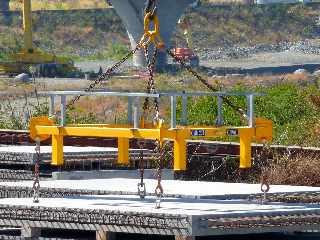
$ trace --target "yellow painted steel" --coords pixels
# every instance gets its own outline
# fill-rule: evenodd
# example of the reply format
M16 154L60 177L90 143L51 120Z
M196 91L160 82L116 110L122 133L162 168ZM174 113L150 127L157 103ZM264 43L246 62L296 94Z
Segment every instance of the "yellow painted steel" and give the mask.
M153 124L146 124L145 128L135 129L130 125L124 124L120 125L112 124L97 124L71 125L63 127L56 126L52 126L52 122L48 122L44 117L40 122L38 118L31 120L32 125L30 133L34 136L39 136L42 140L52 134L52 148L53 146L52 161L52 165L63 165L63 136L76 136L99 137L111 137L118 138L118 146L119 150L118 159L119 164L129 164L129 138L158 140L161 142L165 139L174 141L174 170L178 171L186 169L187 148L186 141L189 139L203 139L220 136L239 136L240 140L240 168L250 168L252 164L251 161L251 143L253 140L262 141L271 141L272 137L272 122L265 119L256 119L254 128L246 127L218 127L196 126L183 126L172 129L161 125L153 127Z
M118 164L124 165L128 165L129 163L129 139L127 138L118 138Z
M31 0L23 0L23 13L24 47L18 52L14 53L9 56L10 60L6 62L0 62L0 74L15 74L24 72L31 66L39 64L56 64L62 67L64 72L72 72L77 70L74 65L72 59L64 57L54 55L54 54L44 52L37 48L34 48L33 44L32 31L32 17Z
M160 35L159 20L156 14L155 13L152 17L152 13L147 13L144 18L144 33L139 43L139 45L143 47L144 48L146 48L152 43L159 49L164 47L164 43ZM149 29L151 21L152 21L154 26L154 30L151 30Z
M257 142L266 142L264 141L271 142L272 140L272 121L270 120L259 118L258 117L255 121L256 127L255 138Z
M64 164L63 145L64 147L63 140L63 135L52 135L52 162L51 164L55 166L61 166Z
M251 145L252 139L254 135L254 129L252 128L241 128L240 130L239 128L240 146L240 164L239 168L243 168L241 169L247 168L251 168L252 164L251 153Z
M186 170L187 149L187 145L186 141L189 135L189 131L191 130L185 129L182 131L178 132L176 137L174 140L174 170L177 171L181 171Z
M24 38L24 47L27 51L28 52L32 53L33 51L32 31L32 19L31 12L32 14L31 5L31 0L24 0L23 9L23 20Z
M41 125L50 126L54 125L54 123L52 120L45 116L39 116L41 117L36 117L32 118L29 124L29 134L31 139L35 141L37 137L42 141L49 139L51 137L52 133L50 132L47 134L39 134L36 128Z

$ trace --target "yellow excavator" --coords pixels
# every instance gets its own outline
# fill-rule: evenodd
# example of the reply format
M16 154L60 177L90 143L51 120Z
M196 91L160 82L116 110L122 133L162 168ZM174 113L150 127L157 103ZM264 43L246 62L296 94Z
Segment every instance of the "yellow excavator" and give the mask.
M23 0L23 18L24 40L24 48L18 52L10 55L8 61L4 62L0 62L0 74L10 75L12 76L21 73L30 73L30 67L33 66L36 73L41 76L46 77L52 77L70 75L78 70L74 66L74 62L69 58L63 57L59 57L53 54L45 52L39 49L34 47L33 43L32 32L32 17L31 0Z

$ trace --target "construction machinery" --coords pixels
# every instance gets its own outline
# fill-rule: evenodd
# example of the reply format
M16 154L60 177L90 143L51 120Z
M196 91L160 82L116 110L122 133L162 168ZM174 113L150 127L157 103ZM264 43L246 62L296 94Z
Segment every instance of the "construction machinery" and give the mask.
M77 70L74 66L74 62L69 58L57 56L51 53L45 52L35 47L33 43L32 32L32 17L31 0L23 0L23 18L24 40L24 47L20 51L9 56L9 61L4 62L0 62L0 74L13 75L21 73L30 73L30 66L34 67L36 73L41 76L48 77L54 77L64 75L67 73L71 73Z
M186 16L179 19L178 23L182 29L187 43L187 47L178 47L173 49L173 50L175 57L183 61L187 62L193 67L198 67L199 65L199 57L194 53L193 48L193 42L191 30L191 24L188 18Z
M239 168L244 169L252 168L251 145L252 140L260 142L268 142L272 140L272 121L254 117L254 98L258 94L250 93L228 93L218 92L218 88L212 85L182 60L176 57L171 49L167 49L160 35L159 19L156 10L156 0L149 0L145 9L144 32L138 45L120 60L101 74L83 91L60 91L38 94L50 96L50 112L48 116L33 117L30 122L30 138L36 142L36 156L34 172L33 196L35 204L39 202L40 176L39 168L41 160L41 142L51 138L52 150L52 166L64 166L64 137L70 136L83 137L110 137L118 139L118 165L127 166L129 162L129 139L137 139L141 152L139 163L140 180L138 184L137 193L143 200L146 196L146 186L144 180L144 160L143 149L145 149L145 140L154 140L155 144L156 160L155 158L156 167L157 185L154 191L156 198L156 209L160 208L161 199L164 192L161 182L162 178L162 172L171 140L173 144L172 152L173 158L173 170L178 171L184 171L187 167L187 139L205 139L215 137L238 137L240 142L240 155ZM128 101L127 122L123 124L67 124L67 110L73 109L78 100L83 96L125 97ZM165 52L208 88L212 91L208 93L198 92L191 93L181 92L157 92L154 77L158 51ZM144 50L149 74L145 92L109 92L95 91L101 82L110 79L123 63L136 53L140 49ZM217 96L217 118L214 126L188 125L187 116L187 99L202 96ZM247 123L242 126L225 126L223 118L223 102L235 110ZM160 113L160 98L170 97L170 124L166 124ZM230 100L230 96L247 97L247 110L243 109ZM182 104L182 117L179 125L177 118L177 111L178 97ZM261 189L266 193L269 189L267 179L263 179ZM60 109L55 113L55 98L60 96ZM68 103L67 100L71 95L72 99ZM154 53L149 54L150 47ZM55 121L60 118L59 124ZM150 30L150 26L155 27Z

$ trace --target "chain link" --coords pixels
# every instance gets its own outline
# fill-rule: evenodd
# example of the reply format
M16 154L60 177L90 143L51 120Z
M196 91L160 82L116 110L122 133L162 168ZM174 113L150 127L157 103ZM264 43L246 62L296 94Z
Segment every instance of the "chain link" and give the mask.
M163 187L161 183L162 179L162 170L164 167L164 161L166 157L167 151L167 147L170 146L170 142L168 141L163 142L157 141L156 144L156 148L159 155L158 156L157 176L157 185L155 189L156 201L156 206L155 206L157 209L161 207L161 201L163 197L164 192Z
M166 49L167 54L169 55L185 69L192 75L197 79L204 85L209 89L214 92L219 91L220 89L212 85L198 73L194 70L193 70L191 66L187 65L185 61L182 59L180 59L177 57L175 55L170 49ZM231 100L226 97L222 97L224 101L228 105L234 110L239 113L240 116L245 119L247 116L246 111L240 107L235 105Z
M147 66L149 74L146 91L147 93L152 94L156 93L156 90L154 76L155 66L158 53L158 50L156 46L154 46L153 54L152 56L152 60L150 61L148 48L144 48L145 57L147 62ZM150 109L150 102L148 97L146 97L143 106L143 115L144 121L146 121L148 112ZM159 100L158 98L154 98L154 109L155 111L154 122L158 121L159 119L160 112L159 107Z
M119 61L109 68L103 73L96 78L93 83L92 83L83 91L88 92L92 91L97 85L98 85L103 81L109 79L120 66L125 62L132 56L140 49L140 45L138 43L138 45ZM67 110L73 108L74 104L80 99L82 95L80 94L75 97L67 104L66 108Z
M145 14L153 12L154 13L155 13L156 7L156 0L147 0L145 6L146 4L145 10Z
M158 157L157 176L157 185L155 189L156 201L156 203L155 208L158 209L161 207L161 202L163 195L164 191L161 182L162 178L162 174L163 162L165 155L164 154L165 145L161 142L158 139L156 142L156 148L158 153L159 153Z
M140 197L140 199L144 199L146 195L146 186L144 182L144 149L146 144L140 140L138 140L138 144L140 149L139 160L139 164L140 182L138 184L138 194Z
M262 193L263 193L263 198L261 199L261 203L263 204L268 202L267 195L268 191L269 193L270 187L268 178L268 174L266 173L262 173L261 176L261 184L260 188ZM267 142L264 142L260 153L260 159L262 159L262 161L267 162L268 158L268 147L266 143Z
M41 158L40 153L41 155L40 148L40 139L38 138L36 138L36 146L35 148L36 156L34 168L34 174L33 191L33 202L35 203L39 203L39 199L40 181L40 176L39 178L40 173L39 171Z

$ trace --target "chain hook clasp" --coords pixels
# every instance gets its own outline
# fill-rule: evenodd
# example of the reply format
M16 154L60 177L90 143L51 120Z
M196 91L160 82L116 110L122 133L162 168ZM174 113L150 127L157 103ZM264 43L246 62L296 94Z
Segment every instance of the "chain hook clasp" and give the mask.
M141 199L145 199L146 193L146 186L144 182L140 182L139 184L138 182L138 195L140 198Z
M157 181L157 185L155 189L156 200L156 204L155 208L158 209L160 208L161 201L163 196L164 191L161 183L162 176L161 175L161 168L159 168L158 171Z
M270 188L270 186L268 182L267 177L266 175L262 175L261 178L261 190L263 193L263 199L261 201L263 204L267 202L267 193L269 192Z
M34 168L34 175L33 190L33 202L35 203L39 203L39 199L40 183L39 175L40 161L41 156L40 149L40 144L41 140L38 135L37 137L36 135L35 139L36 145L35 150L36 154L36 158Z
M164 44L162 39L160 35L160 31L159 22L158 16L156 14L154 9L152 12L148 12L145 14L144 21L144 33L139 43L140 46L146 49L152 42L157 49L162 49L164 48ZM150 25L152 21L154 25L154 29L152 30L150 30Z

